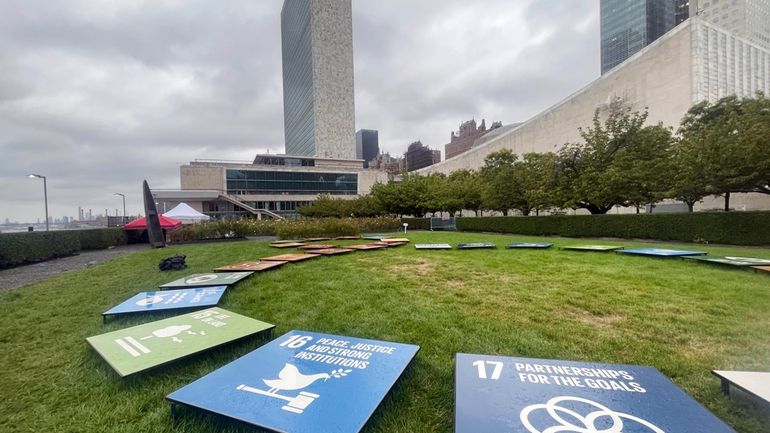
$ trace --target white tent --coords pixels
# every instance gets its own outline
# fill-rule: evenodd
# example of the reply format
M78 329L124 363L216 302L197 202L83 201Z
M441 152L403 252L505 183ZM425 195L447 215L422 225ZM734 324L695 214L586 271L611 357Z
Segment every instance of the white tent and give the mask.
M181 203L175 207L162 215L184 222L183 223L189 224L202 221L206 221L210 219L210 217L197 211L185 203Z

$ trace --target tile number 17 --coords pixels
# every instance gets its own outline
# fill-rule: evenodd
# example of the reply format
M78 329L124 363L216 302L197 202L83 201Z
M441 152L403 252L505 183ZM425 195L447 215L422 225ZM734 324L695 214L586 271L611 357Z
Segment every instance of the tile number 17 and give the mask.
M499 380L503 367L503 363L498 361L485 361L480 360L473 362L473 366L477 367L480 380L481 379ZM491 373L491 377L488 377L487 372L488 366L493 367Z

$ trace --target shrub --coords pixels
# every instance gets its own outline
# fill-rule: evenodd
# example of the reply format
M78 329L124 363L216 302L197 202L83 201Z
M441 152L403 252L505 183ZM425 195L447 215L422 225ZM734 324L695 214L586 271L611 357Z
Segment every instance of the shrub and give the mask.
M744 245L770 245L770 227L767 223L770 219L770 212L715 212L711 213L666 214L583 215L571 216L505 217L457 218L458 230L469 231L479 231L541 236L556 235L570 237L605 237L647 239L674 241Z
M277 236L282 239L290 239L323 236L327 237L348 236L360 234L360 230L354 219L348 219L326 218L325 219L307 220L285 221L277 227Z
M430 230L430 218L402 218L401 221L403 223L409 223L408 230Z
M80 239L78 231L53 231L51 232L29 232L0 234L0 268L9 267L27 263L31 263L74 254L81 249Z
M104 229L100 229L78 230L81 248L83 250L95 250L104 249L115 246L127 244L128 241L126 233L122 228L108 228Z
M284 239L301 237L334 236L356 235L365 232L388 231L397 230L400 226L400 222L397 218L383 217L375 218L345 219L331 218L281 221L267 220L215 221L200 224L190 225L169 233L168 237L171 242L187 242L191 241L242 238L249 236L277 236Z
M401 222L398 218L379 216L381 217L366 218L362 218L355 220L359 228L359 233L372 232L384 232L398 230L402 227Z

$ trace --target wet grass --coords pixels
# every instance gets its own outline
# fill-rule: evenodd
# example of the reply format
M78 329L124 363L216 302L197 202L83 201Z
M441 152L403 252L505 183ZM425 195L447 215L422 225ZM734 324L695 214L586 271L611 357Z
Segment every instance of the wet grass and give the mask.
M221 307L277 325L274 336L297 329L419 344L422 348L414 363L364 429L370 433L453 432L454 384L454 354L458 352L653 365L739 432L764 433L770 419L766 409L743 399L724 399L710 369L770 370L770 276L682 260L621 256L617 254L535 250L417 251L411 246L323 258L286 266L254 276L228 292ZM159 315L114 319L102 325L101 312L140 291L148 290L192 272L207 272L216 266L276 254L266 243L237 242L179 246L145 251L0 294L0 432L174 432L255 431L250 428L186 411L174 425L164 395L264 344L264 339L249 339L122 381L84 341L89 336L169 316ZM480 234L410 232L413 243L493 241L501 247L509 242L544 239ZM717 255L739 255L770 258L770 250L677 244ZM159 260L175 253L188 255L188 270L163 274L156 269ZM589 240L553 239L557 246L582 243L658 246L670 244Z

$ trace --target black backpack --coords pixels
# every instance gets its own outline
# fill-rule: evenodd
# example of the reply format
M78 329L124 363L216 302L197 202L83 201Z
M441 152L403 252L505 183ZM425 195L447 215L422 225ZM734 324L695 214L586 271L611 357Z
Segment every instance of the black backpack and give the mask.
M187 256L181 255L176 255L161 260L158 266L161 271L178 270L185 269L187 266L185 262Z

